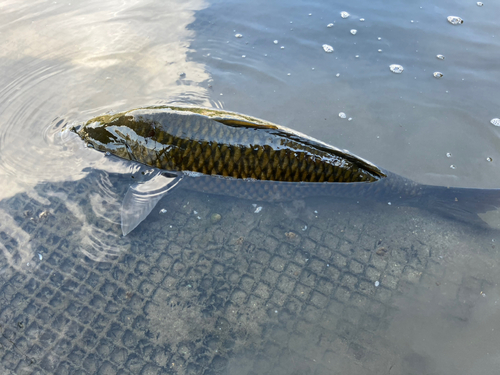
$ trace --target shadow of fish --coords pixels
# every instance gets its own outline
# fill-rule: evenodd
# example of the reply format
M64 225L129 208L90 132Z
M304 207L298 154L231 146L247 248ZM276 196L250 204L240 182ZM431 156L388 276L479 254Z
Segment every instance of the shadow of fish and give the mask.
M122 230L124 235L128 234L146 217L165 194L180 183L187 188L204 192L258 200L283 201L312 196L334 196L343 198L368 199L387 202L396 205L407 205L430 209L462 221L481 222L476 214L496 209L500 204L500 189L470 189L423 185L384 170L346 150L342 150L285 127L237 113L199 107L155 106L136 109L111 115L99 116L73 128L89 147L156 168L158 172L147 182L133 185L129 189L122 205Z

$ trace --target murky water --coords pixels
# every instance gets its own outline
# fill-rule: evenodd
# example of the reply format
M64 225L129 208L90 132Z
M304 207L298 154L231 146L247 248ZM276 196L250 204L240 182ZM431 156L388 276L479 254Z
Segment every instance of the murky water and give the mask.
M61 138L59 131L66 125L104 113L160 103L195 104L241 112L281 124L353 152L385 168L422 183L483 188L500 187L498 127L490 121L499 117L500 45L498 31L499 3L486 2L480 7L473 1L420 2L415 4L359 2L353 5L329 2L107 1L15 1L0 2L0 181L0 369L7 374L99 373L156 374L164 373L245 374L279 373L344 374L495 374L499 359L497 330L498 314L498 232L452 221L421 210L363 202L359 204L316 199L277 204L245 201L178 190L163 200L147 220L126 238L120 236L119 207L133 176L140 176L139 168L87 149L77 140ZM390 71L392 63L404 67L399 75ZM448 16L460 17L464 23L450 24Z

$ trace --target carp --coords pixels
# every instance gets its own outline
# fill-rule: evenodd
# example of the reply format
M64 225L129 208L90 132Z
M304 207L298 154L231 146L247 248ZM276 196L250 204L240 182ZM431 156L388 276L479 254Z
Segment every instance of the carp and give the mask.
M500 204L500 189L473 189L423 185L385 170L355 155L288 128L256 118L232 112L206 108L168 105L139 108L124 112L99 116L72 128L90 148L155 168L158 172L148 183L131 185L121 206L122 231L125 236L144 220L162 197L179 184L187 188L213 194L219 194L257 200L274 201L283 201L313 196L332 196L344 198L361 198L388 202L395 205L406 205L427 208L448 216L465 221L479 220L476 214L496 209Z

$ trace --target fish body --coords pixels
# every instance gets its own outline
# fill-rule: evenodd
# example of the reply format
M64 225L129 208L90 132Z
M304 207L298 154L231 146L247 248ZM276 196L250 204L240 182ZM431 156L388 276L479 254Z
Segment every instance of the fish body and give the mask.
M329 196L383 200L397 204L429 207L452 206L458 212L482 212L492 207L497 207L499 190L464 189L422 185L382 169L355 155L285 127L252 117L232 112L196 107L156 106L136 109L120 113L96 117L73 129L89 146L103 152L108 152L121 158L134 161L162 170L179 173L186 177L185 187L205 192L261 200L286 200L314 196Z

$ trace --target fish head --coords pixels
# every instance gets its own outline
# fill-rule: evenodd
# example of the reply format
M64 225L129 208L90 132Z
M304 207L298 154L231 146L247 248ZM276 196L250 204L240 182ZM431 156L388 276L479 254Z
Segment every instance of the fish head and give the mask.
M100 116L90 120L82 125L76 126L71 130L75 131L88 146L102 152L109 153L124 159L131 160L137 160L135 153L138 146L147 143L147 137L150 137L155 131L155 123L144 121L139 121L131 116L127 116L122 114L119 116L111 116L113 115Z

